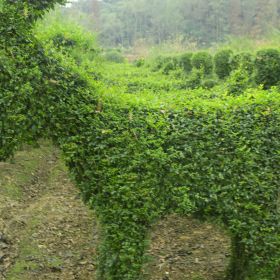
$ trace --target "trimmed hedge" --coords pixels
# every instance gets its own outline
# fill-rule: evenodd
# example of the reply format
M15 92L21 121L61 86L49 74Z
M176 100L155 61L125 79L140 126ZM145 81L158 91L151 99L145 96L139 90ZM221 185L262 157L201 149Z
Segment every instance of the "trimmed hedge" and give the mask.
M191 53L186 53L182 55L179 58L179 62L180 66L184 71L184 72L188 74L189 73L191 72L192 68L192 58L193 54Z
M223 79L229 76L231 71L232 71L232 67L231 63L232 61L233 51L229 50L222 50L218 52L217 52L214 57L215 72L220 79Z
M3 160L16 149L20 143L44 136L52 139L63 151L65 160L86 202L95 209L102 227L102 242L99 249L99 280L140 280L142 265L145 261L144 254L147 245L146 241L151 223L173 211L185 215L194 214L198 217L214 217L227 227L232 236L232 260L227 280L278 280L280 261L279 169L280 161L280 129L279 92L272 89L270 93L260 90L255 90L238 97L224 96L220 98L201 98L190 91L188 97L173 105L162 97L158 103L151 103L151 96L144 99L136 95L101 93L85 72L72 60L59 53L45 48L32 36L30 23L17 8L18 1L9 6L6 1L4 10L0 12L1 30L0 44L2 49L1 58L3 73L1 77L1 112L0 156Z
M241 53L235 54L232 59L232 70L237 70L241 68L246 71L250 75L252 75L254 71L255 65L254 66L255 60L254 55L250 54L252 53L243 52Z
M214 66L213 63L213 59L211 55L207 52L196 52L192 57L192 66L198 70L203 69L205 75L209 75L212 74Z
M274 49L268 49L264 50L257 51L255 63L256 73L256 82L259 84L263 84L265 89L267 89L278 84L280 80L280 53L278 50Z

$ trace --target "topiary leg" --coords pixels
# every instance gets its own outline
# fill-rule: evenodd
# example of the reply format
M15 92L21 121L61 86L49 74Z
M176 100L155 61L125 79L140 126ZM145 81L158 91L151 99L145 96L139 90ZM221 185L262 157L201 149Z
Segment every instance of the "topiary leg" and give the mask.
M110 217L103 217L101 220L102 227L101 232L101 243L99 247L99 258L98 279L103 280L135 280L140 278L141 270L144 260L144 254L146 246L147 227L140 222L134 221L130 215L125 216L125 215L120 216L116 214Z

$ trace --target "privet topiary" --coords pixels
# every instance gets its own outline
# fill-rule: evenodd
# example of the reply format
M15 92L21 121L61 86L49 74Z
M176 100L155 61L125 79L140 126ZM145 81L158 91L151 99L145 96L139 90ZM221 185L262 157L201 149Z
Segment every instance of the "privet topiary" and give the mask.
M182 55L179 58L179 63L180 67L184 70L185 73L190 73L192 69L192 58L193 54L191 53L186 53Z
M145 100L139 100L136 95L99 93L97 85L90 80L88 74L68 57L43 47L32 35L30 22L18 7L22 3L13 1L11 6L6 1L4 9L0 13L1 80L0 111L1 121L0 132L0 159L5 159L22 143L42 136L50 138L63 150L66 163L86 202L95 209L102 228L99 252L99 280L140 280L149 229L154 221L172 212L183 214L195 213L197 217L214 217L227 227L232 236L232 260L227 280L278 280L280 261L279 195L280 135L279 92L273 90L269 93L258 89L239 97L224 96L220 98L202 98L189 91L192 97L171 105L163 97L158 104L152 102L152 95Z
M256 72L256 76L255 76L257 85L258 84L263 84L264 88L267 89L278 84L280 80L280 53L278 50L274 49L267 49L263 50L257 51L255 63Z
M212 74L213 70L213 59L211 55L207 52L196 52L192 57L192 66L197 69L203 69L205 75L208 75Z
M249 75L252 75L254 71L254 59L255 59L253 54L247 52L243 52L241 53L235 54L232 59L231 66L232 66L232 70L237 70L240 68L241 68L246 71Z
M229 50L222 50L218 52L217 52L214 57L215 72L220 79L223 79L229 76L232 69L231 62L233 54L233 51Z

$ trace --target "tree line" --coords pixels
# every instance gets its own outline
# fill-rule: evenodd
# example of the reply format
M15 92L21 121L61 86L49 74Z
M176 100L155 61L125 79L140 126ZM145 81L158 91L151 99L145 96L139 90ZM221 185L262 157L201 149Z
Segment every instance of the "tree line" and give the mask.
M229 36L249 36L255 38L260 38L270 32L278 30L280 25L280 0L165 0L93 0L82 0L73 3L72 7L67 9L66 13L71 13L77 15L77 11L86 16L82 19L91 29L98 30L102 44L106 46L133 46L140 41L150 44L159 44L171 41L178 40L183 43L192 41L201 46L208 46L214 42L220 42L224 40ZM85 21L85 17L93 19Z

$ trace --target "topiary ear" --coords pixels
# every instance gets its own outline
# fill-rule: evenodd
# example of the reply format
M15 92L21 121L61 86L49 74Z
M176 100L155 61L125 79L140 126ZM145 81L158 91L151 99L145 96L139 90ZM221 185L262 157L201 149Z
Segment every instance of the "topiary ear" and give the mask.
M13 5L16 9L16 10L25 14L25 18L29 21L32 22L43 16L45 12L49 11L50 9L54 8L55 4L64 4L68 1L66 0L4 0L4 4Z

